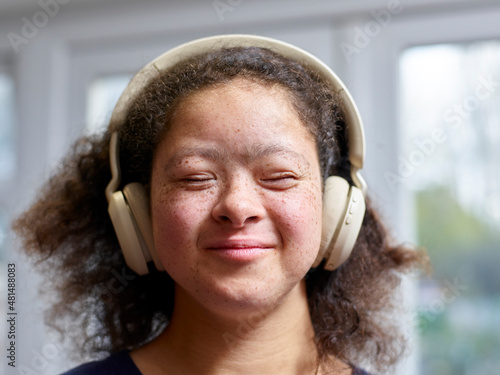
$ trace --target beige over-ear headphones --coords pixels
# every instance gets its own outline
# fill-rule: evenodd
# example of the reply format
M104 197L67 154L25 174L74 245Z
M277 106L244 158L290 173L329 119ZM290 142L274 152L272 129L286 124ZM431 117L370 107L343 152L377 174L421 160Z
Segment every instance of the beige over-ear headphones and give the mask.
M365 144L362 123L358 110L351 96L344 85L332 70L321 61L307 52L294 46L274 39L249 35L222 35L195 40L179 46L163 54L151 62L135 75L121 96L111 116L110 127L113 131L110 144L110 159L112 178L106 189L106 195L109 205L108 210L127 264L133 270L140 275L148 274L148 263L153 261L157 270L163 270L154 246L148 199L145 189L140 183L128 183L122 191L117 190L121 179L119 161L118 128L124 123L130 103L141 90L155 77L180 62L194 56L226 47L256 47L267 48L298 62L303 63L329 82L343 101L344 115L347 128L351 169L352 186L343 178L336 176L329 176L325 182L323 198L322 240L320 250L312 267L316 267L325 259L324 269L333 270L341 265L349 256L359 233L366 209L364 197L366 190L366 184L358 172L363 166Z

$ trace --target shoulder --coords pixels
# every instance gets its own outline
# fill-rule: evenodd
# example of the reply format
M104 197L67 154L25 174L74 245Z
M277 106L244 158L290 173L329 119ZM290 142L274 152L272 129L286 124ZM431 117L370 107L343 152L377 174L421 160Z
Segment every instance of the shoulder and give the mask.
M100 361L90 362L79 366L60 375L141 375L141 373L130 357L129 351L126 350L122 350Z

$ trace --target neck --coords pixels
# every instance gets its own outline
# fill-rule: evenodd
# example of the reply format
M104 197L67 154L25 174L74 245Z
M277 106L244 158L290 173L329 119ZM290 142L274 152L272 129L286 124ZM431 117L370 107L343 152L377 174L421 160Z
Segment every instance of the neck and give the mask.
M301 282L289 293L279 306L272 309L264 309L240 311L231 314L209 311L195 301L178 287L176 291L175 309L169 326L155 341L138 351L149 349L149 363L155 363L155 372L151 369L143 372L147 374L163 373L176 374L194 373L199 374L253 374L257 373L302 374L314 374L317 366L317 358L313 329L309 313L304 282Z

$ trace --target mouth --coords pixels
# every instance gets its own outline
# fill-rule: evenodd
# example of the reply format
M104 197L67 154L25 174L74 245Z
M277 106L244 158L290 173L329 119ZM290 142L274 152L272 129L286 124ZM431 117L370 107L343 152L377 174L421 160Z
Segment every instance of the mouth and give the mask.
M250 240L224 240L222 241L216 241L205 248L210 254L221 258L228 261L237 262L251 262L261 257L274 249L274 246L260 241Z

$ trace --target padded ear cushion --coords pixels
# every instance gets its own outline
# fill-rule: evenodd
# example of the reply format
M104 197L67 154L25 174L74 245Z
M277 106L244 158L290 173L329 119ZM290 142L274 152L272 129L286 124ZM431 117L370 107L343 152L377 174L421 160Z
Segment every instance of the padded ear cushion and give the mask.
M135 272L140 275L148 274L148 269L145 257L141 249L142 249L140 235L137 231L137 224L134 223L134 219L122 191L115 191L109 199L108 211L111 219L127 265Z
M124 195L137 225L140 236L142 239L142 250L147 261L153 260L157 270L163 271L164 269L160 262L155 249L153 235L150 211L149 206L149 201L145 187L142 184L135 182L126 185L123 190Z
M349 191L348 200L344 214L330 245L331 249L330 255L327 259L324 268L331 271L339 267L350 255L360 231L366 209L366 205L362 191L358 188L354 186L351 186Z
M331 271L340 266L349 256L353 248L361 227L366 207L363 195L360 189L354 186L350 186L346 180L337 176L332 176L326 179L323 198L323 220L322 239L320 251L313 267L317 267L323 259L327 259L324 268Z
M312 267L317 267L325 257L330 255L327 252L329 249L342 216L345 210L349 188L348 182L343 178L336 176L329 176L325 182L323 197L322 226L322 235L320 249L317 257Z

